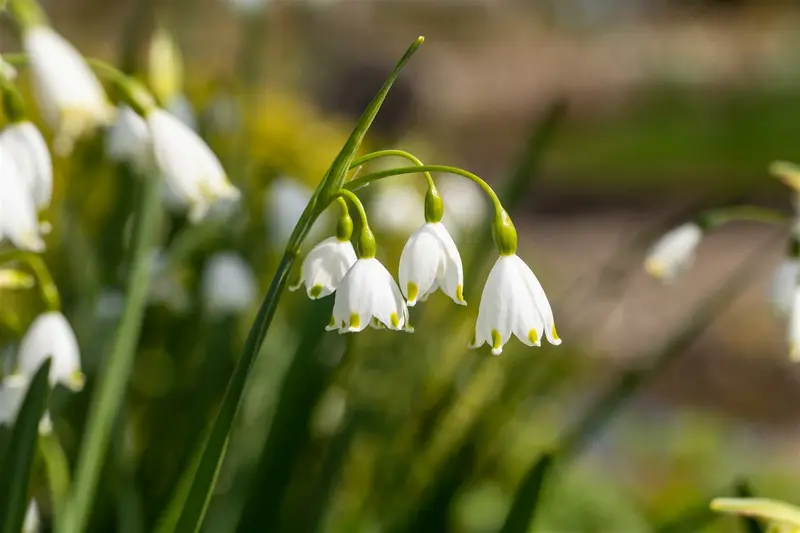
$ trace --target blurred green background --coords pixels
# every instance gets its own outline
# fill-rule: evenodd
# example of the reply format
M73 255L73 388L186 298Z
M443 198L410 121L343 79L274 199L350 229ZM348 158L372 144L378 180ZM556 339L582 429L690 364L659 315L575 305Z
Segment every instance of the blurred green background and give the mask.
M553 446L559 452L530 532L732 531L742 526L730 517L716 521L704 510L710 497L735 493L745 478L757 494L798 502L800 497L797 369L786 360L785 321L773 315L767 295L771 274L783 255L790 230L734 223L705 238L694 268L669 288L647 278L640 267L647 247L660 233L703 209L743 201L791 211L790 193L765 171L772 159L798 159L800 142L800 5L791 1L609 0L43 0L53 26L85 54L106 59L154 84L151 49L156 28L170 32L182 55L183 75L176 90L190 102L196 124L245 198L233 215L194 226L173 212L164 229L162 259L154 280L126 406L120 417L90 529L131 533L153 531L215 412L253 317L276 266L294 211L288 198L314 188L403 48L419 34L427 41L391 93L367 139L368 149L404 148L430 164L454 164L480 174L503 195L519 229L521 255L538 275L553 304L563 346L528 349L513 340L501 357L467 349L482 287L494 254L478 209L461 217L458 241L465 261L467 309L456 308L440 293L411 311L414 335L368 330L352 337L325 333L333 298L310 303L302 293L286 293L250 381L204 528L205 533L265 531L308 532L499 532L514 501L523 507L531 466ZM50 410L69 459L74 461L96 366L107 352L123 297L125 229L136 178L128 168L108 163L100 136L82 144L70 160L57 160L55 201L45 217L53 223L46 254L80 344L89 386L81 395L57 391ZM204 295L202 278L210 260L218 252L236 252L253 268L260 289L247 310L220 313ZM422 217L400 202L380 202L386 192L375 186L364 195L379 241L379 257L394 274L404 241ZM37 311L35 298L17 293L0 295L9 318L0 331L0 344L13 346ZM11 24L0 25L0 52L19 50ZM47 492L42 471L37 486L46 519ZM396 181L424 191L417 176Z

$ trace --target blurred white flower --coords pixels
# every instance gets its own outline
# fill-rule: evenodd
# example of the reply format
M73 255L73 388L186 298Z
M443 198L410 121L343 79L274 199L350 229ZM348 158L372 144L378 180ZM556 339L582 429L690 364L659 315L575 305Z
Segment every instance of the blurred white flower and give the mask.
M127 105L120 105L117 110L116 121L106 130L105 143L106 154L109 159L118 162L126 162L132 165L140 172L145 170L153 164L152 142L150 133L146 120Z
M177 118L193 131L197 131L197 118L192 104L184 94L178 93L172 98L168 100L165 106L166 110Z
M18 373L28 377L32 377L47 357L51 357L50 381L52 385L59 383L74 391L82 390L85 381L85 377L81 370L80 352L74 332L62 313L54 311L43 313L36 317L23 338L19 349L18 364Z
M114 109L108 101L101 85L79 53L65 39L47 26L35 26L25 31L23 38L23 45L30 58L30 67L33 78L33 88L43 117L56 132L54 147L57 154L66 155L71 151L75 141L100 126L108 123L113 117Z
M156 108L148 114L147 121L151 131L156 162L172 192L189 208L189 219L193 222L201 221L215 203L239 200L240 191L230 183L218 158L198 135L170 113Z
M556 331L552 310L541 284L530 268L516 254L501 256L492 268L481 296L480 304L474 339L469 347L476 348L487 342L492 348L492 354L499 355L502 351L503 346L513 334L527 346L539 346L544 335L552 345L558 345L562 342Z
M32 499L30 502L26 512L23 524L22 533L40 533L40 519L38 507L35 500Z
M265 223L271 239L271 244L277 249L283 248L288 241L297 223L301 217L312 195L313 191L298 181L288 177L278 177L272 181L265 191L264 200ZM309 233L309 239L316 239L329 222L329 213L325 212L317 220Z
M795 289L800 281L800 259L796 258L785 258L775 271L772 281L770 293L770 301L775 312L780 316L786 316L790 313Z
M182 53L172 33L163 24L158 24L153 33L148 50L148 79L149 85L158 100L163 103L168 110L180 117L168 104L182 92L184 72Z
M248 309L255 304L258 294L258 287L256 278L249 264L238 254L234 252L219 252L210 258L205 267L202 278L202 291L204 303L207 309L214 313L237 313Z
M308 254L301 265L301 276L297 284L290 287L291 291L297 290L305 283L308 297L312 299L322 298L331 294L338 288L346 274L357 260L354 249L350 241L341 241L336 237L330 237L317 244Z
M37 207L41 209L46 208L49 204L51 199L53 186L53 173L51 156L46 143L41 133L32 122L25 121L9 124L0 134L0 145L7 149L7 153L15 162L20 175L31 194Z
M0 425L13 425L15 421L23 400L28 388L29 382L29 377L18 374L7 376L0 382Z
M179 313L187 312L191 305L189 292L181 281L178 274L168 261L162 250L156 250L152 253L151 260L153 261L148 296L148 303L155 305L163 305L172 312Z
M792 303L789 320L788 336L790 360L794 362L800 362L800 286L796 286L792 293Z
M646 270L654 277L663 281L668 282L673 280L692 264L696 249L700 242L704 231L695 223L686 223L667 232L651 249L645 263Z
M466 305L463 295L463 267L459 252L452 238L442 223L426 223L409 238L401 254L399 266L399 274L400 286L409 307L414 306L418 298L423 301L439 288L457 304Z
M242 112L236 99L231 95L223 93L217 95L205 110L204 115L205 120L208 124L210 130L216 133L227 134L234 133L242 129L243 123L243 119Z
M408 322L409 316L407 307L400 291L390 273L375 257L358 259L347 273L336 291L332 318L327 330L338 329L339 333L360 332L369 325L378 328L384 327L389 329L413 331Z
M17 75L17 70L10 64L3 60L2 56L0 56L0 80L12 81L16 79Z
M110 320L120 318L124 307L125 297L124 293L118 289L104 288L98 296L95 306L95 313L98 318L104 320Z
M25 250L36 252L44 251L45 245L40 234L40 228L37 216L37 211L33 196L26 186L26 180L19 169L15 160L4 146L0 145L0 167L2 171L0 178L0 242L8 240L16 247Z
M444 204L444 210L442 222L450 231L454 239L458 240L466 234L485 224L489 214L489 207L486 196L481 190L479 186L471 181L455 175L444 175L436 180L437 187Z
M377 182L370 187L375 189L370 202L370 225L381 231L402 235L409 234L419 227L420 221L424 220L424 196L412 184L404 183L393 183L387 180ZM447 204L444 211L447 212Z

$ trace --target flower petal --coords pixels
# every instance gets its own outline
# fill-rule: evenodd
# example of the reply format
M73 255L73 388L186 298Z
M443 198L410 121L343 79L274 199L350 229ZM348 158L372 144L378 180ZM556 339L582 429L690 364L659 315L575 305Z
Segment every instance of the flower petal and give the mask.
M436 278L443 260L442 253L442 248L439 237L433 228L434 224L426 224L411 235L406 244L401 254L399 266L399 278L402 294L407 298L409 306L413 306L420 296L428 294Z

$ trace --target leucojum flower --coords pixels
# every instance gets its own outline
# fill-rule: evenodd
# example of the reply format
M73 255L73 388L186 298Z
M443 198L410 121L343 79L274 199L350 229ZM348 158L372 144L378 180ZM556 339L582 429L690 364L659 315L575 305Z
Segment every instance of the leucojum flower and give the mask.
M728 222L743 221L776 224L791 224L792 229L786 254L774 273L769 292L769 299L777 317L788 317L788 340L790 360L800 361L800 167L788 162L776 162L770 165L770 172L790 188L794 213L790 216L774 210L757 206L736 206L719 208L703 213L693 221L682 225L668 232L652 247L645 262L645 268L652 275L665 281L672 281L691 265L696 249L705 233Z
M425 223L410 236L401 254L399 268L400 287L376 256L377 245L362 204L353 192L375 180L426 169L416 158L397 149L366 155L352 166L380 157L400 155L415 162L416 167L377 172L354 179L336 193L342 210L336 236L326 239L313 248L303 261L299 280L293 290L305 284L308 296L314 300L334 293L333 313L328 329L343 333L363 331L368 325L380 329L413 331L409 321L409 308L440 290L457 304L465 305L463 267L459 251L442 219L446 208L430 175L424 171L429 186L424 201ZM528 346L540 346L544 337L553 345L561 344L555 325L551 307L539 280L517 254L517 233L510 218L489 185L473 174L455 167L432 167L474 181L492 200L495 210L493 233L500 256L493 267L482 293L475 332L470 347L475 348L488 343L493 354L498 355L513 334ZM361 227L355 250L351 243L353 225L345 199L359 212Z
M48 25L46 17L36 3L25 0L9 0L8 8L19 25L22 36L23 46L29 58L35 96L45 121L56 131L54 150L61 155L69 155L76 140L113 119L114 110L107 98L100 83L89 66L71 44Z

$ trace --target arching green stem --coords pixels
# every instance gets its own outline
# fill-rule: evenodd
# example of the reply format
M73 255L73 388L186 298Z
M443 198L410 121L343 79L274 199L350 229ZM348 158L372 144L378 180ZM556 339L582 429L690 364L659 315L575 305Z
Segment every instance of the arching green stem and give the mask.
M494 240L500 254L505 256L515 254L517 247L517 234L512 222L493 189L483 180L471 172L455 167L440 165L422 165L411 167L403 167L370 173L364 175L345 184L345 189L355 191L375 181L392 176L424 172L443 172L462 176L478 184L481 188L490 198L494 206L495 215L492 227Z
M759 222L773 224L782 224L791 220L790 216L775 210L758 206L734 206L711 210L699 215L696 220L699 225L705 230L715 228L727 223L737 221L746 221Z
M403 150L397 149L388 149L369 153L353 161L350 166L350 170L358 167L370 161L381 158L390 157L399 157L404 158L412 162L418 166L424 166L422 162L412 154ZM435 186L431 174L426 171L422 172L426 179L429 187L435 189Z
M346 198L354 205L358 213L361 223L361 229L358 241L358 254L360 258L372 258L376 256L377 247L374 235L369 226L367 216L362 203L358 197L351 191L347 189L340 189L336 194L336 198Z
M346 183L343 188L353 191L360 189L375 181L393 176L417 173L442 172L458 175L468 179L478 184L481 188L490 198L494 206L496 212L504 211L502 205L496 194L486 182L476 175L468 171L456 167L441 165L422 165L411 167L401 167L368 173Z
M24 251L15 250L10 252L0 253L0 264L16 261L26 264L33 273L37 281L42 298L48 311L59 311L61 307L61 302L58 290L48 269L42 258L36 254Z

